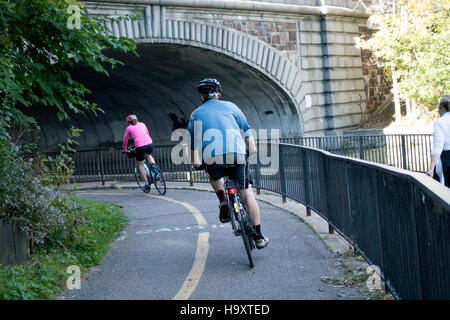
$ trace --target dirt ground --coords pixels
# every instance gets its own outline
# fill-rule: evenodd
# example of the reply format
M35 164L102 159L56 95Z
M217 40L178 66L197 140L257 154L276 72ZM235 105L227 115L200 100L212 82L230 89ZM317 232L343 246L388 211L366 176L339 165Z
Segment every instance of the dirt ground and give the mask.
M395 131L395 128L402 128L407 127L411 128L418 127L430 127L435 119L438 117L437 112L430 111L426 111L422 109L418 108L416 112L416 119L408 119L406 116L406 111L404 105L402 105L402 118L399 122L395 123L395 113L394 104L392 100L390 104L381 111L376 111L372 114L366 114L365 117L366 119L360 128L365 129L393 129L390 131Z
M347 287L356 288L366 296L367 296L367 300L395 300L392 294L387 291L384 282L375 271L373 266L371 266L357 253L351 249L341 254L337 254L339 261L339 267L341 268L343 276L339 278L329 278L325 277L321 279L324 282L336 287Z

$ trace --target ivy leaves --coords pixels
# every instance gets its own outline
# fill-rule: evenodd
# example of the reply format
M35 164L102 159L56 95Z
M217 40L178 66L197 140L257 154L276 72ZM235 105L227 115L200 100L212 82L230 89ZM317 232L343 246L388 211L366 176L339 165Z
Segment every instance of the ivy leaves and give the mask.
M105 26L107 21L113 21L123 19L137 19L137 17L106 18L96 18L88 17L88 11L75 1L55 0L2 0L0 4L0 128L5 128L12 117L20 122L26 122L32 120L23 115L19 108L40 105L54 107L60 120L69 119L68 111L84 114L88 112L102 112L101 108L94 103L89 102L86 97L90 92L83 84L74 80L69 72L77 63L101 73L108 74L107 67L113 68L122 62L104 55L104 49L113 49L136 54L136 43L131 39L122 37L118 38L109 34L109 30ZM67 22L71 15L66 11L70 4L80 6L80 28L67 28Z
M437 1L433 0L402 0L396 2L396 11L387 14L379 12L372 17L378 26L378 30L371 39L357 39L357 47L371 50L380 64L394 65L400 94L405 98L409 98L417 101L431 109L435 109L438 100L443 94L447 94L450 87L450 14L450 0Z

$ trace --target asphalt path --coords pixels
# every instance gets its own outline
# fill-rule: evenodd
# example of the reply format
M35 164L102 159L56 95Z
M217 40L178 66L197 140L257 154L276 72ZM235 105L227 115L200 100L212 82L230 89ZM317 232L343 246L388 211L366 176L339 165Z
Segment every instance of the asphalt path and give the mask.
M166 197L158 196L153 189L148 196L139 190L89 190L78 193L78 197L118 205L129 219L129 224L113 244L110 252L99 265L86 274L82 280L80 289L67 291L62 299L183 299L256 300L273 299L314 300L365 299L362 293L352 288L336 287L320 280L324 278L337 278L341 276L337 258L327 249L325 245L311 229L295 216L283 210L263 202L259 202L261 210L262 231L271 241L265 249L253 251L255 267L250 269L242 238L233 235L230 223L222 224L218 218L218 201L214 193L188 190L168 190Z

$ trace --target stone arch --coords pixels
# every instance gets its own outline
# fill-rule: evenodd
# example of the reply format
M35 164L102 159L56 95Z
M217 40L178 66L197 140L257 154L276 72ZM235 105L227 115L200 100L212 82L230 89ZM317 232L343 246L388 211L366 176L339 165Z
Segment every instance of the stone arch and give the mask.
M201 77L211 74L218 78L227 89L224 93L225 99L235 100L248 118L251 126L256 129L281 129L280 135L297 135L302 133L303 125L299 107L304 90L297 67L282 54L261 40L238 31L207 23L165 19L164 7L146 6L139 20L135 21L118 20L114 23L108 22L106 26L113 36L124 36L135 39L138 45L139 57L130 53L110 52L111 55L126 64L109 71L110 77L98 74L82 66L77 66L74 70L74 78L84 84L93 92L89 98L105 108L105 114L88 118L73 114L71 120L60 122L48 113L46 108L36 108L29 114L36 118L41 127L41 150L54 150L57 144L65 140L67 130L73 122L84 131L80 141L79 149L87 149L120 145L125 125L123 120L128 113L137 113L142 121L148 124L152 136L159 143L170 143L170 134L175 127L185 125L190 113L197 107L198 97L192 87ZM97 12L98 16L106 15L114 16L112 11L107 12L103 9ZM187 62L180 64L179 59ZM137 14L133 10L130 14ZM151 74L146 70L153 70Z
M166 7L156 5L147 5L141 13L140 19L131 21L120 20L113 23L107 22L105 26L111 31L111 35L132 38L138 43L161 43L185 45L211 50L231 57L255 69L273 81L292 101L291 113L298 116L301 112L300 108L305 92L302 84L302 80L299 68L283 54L265 42L255 37L234 29L200 21L186 21L166 18Z

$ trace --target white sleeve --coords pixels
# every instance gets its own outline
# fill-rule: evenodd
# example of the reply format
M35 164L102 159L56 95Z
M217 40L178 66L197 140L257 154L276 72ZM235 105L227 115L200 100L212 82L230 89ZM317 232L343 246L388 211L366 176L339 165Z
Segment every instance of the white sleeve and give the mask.
M444 134L439 122L440 121L435 121L433 127L433 148L431 154L432 155L437 155L439 156L442 152L444 144Z

